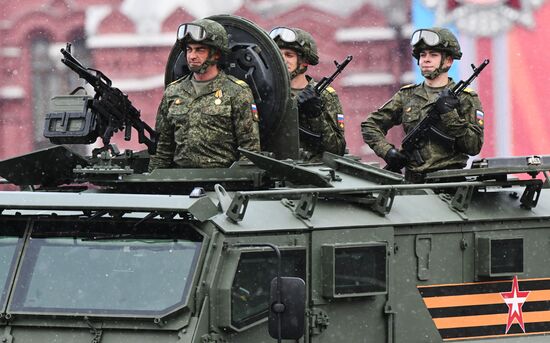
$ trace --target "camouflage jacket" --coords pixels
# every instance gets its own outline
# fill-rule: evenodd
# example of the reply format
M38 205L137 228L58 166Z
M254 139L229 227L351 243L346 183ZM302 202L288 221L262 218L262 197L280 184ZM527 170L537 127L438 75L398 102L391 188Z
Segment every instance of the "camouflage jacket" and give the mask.
M444 133L455 138L455 144L451 146L443 144L437 138L428 136L419 151L425 163L419 165L413 160L409 161L407 168L414 172L425 173L442 169L464 167L468 159L468 155L475 155L480 152L483 142L483 110L477 94L473 90L467 89L459 95L460 104L459 108L441 115L441 119L436 126ZM427 114L435 99L430 101L427 93L422 84L403 86L391 99L380 108L372 113L361 125L362 133L364 140L374 151L377 155L383 158L393 146L386 140L385 135L391 127L402 124L406 134L420 122ZM455 85L451 78L447 87L451 88Z
M168 85L165 91L157 113L156 128L160 135L156 154L151 156L149 170L160 168L168 168L174 165L185 168L202 168L227 167L240 158L236 148L240 147L253 151L260 151L258 115L251 91L246 83L220 71L219 75L209 84L205 92L197 95L189 77L180 79Z
M299 113L299 119L300 127L313 133L321 136L320 140L303 133L300 134L300 147L312 154L311 160L320 160L324 151L340 155L344 154L346 145L344 134L344 117L342 107L335 89L329 86L321 95L321 99L323 108L321 115L315 118L308 118L305 114ZM313 79L308 76L308 84L313 87L317 84Z

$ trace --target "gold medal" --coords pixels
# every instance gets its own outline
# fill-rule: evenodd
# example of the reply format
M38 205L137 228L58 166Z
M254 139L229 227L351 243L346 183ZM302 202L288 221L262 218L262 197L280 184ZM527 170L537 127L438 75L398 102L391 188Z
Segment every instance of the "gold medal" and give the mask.
M215 102L214 100L215 105L220 105L222 101L221 100L220 98L222 97L222 93L221 89L218 89L215 93L215 98L216 96Z

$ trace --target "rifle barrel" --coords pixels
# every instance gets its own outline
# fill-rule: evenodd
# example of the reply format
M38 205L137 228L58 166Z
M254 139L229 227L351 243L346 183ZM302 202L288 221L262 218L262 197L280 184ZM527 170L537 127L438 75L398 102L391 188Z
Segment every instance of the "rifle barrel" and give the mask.
M352 55L348 55L345 60L341 63L340 64L335 61L334 62L336 66L336 70L332 75L327 78L328 77L323 77L321 81L315 86L315 91L319 94L323 92L336 78L345 68L353 58L353 56Z
M452 92L456 95L460 94L463 90L471 84L489 63L489 59L485 59L478 67L475 67L472 63L472 67L474 71L470 77L465 81L461 81L457 83L457 84L452 90Z

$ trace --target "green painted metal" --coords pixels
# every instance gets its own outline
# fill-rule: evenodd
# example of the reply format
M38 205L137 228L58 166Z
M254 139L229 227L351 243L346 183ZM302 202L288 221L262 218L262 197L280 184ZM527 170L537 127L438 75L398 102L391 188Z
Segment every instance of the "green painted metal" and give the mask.
M9 281L4 290L7 296L0 322L4 329L3 337L17 341L32 341L38 338L63 342L90 342L94 339L104 342L142 342L153 340L159 342L274 342L267 334L266 315L261 315L244 326L235 327L232 323L232 301L245 295L258 307L261 302L252 295L260 289L237 292L233 287L242 254L251 251L270 253L264 249L236 248L233 243L272 243L283 249L304 249L307 292L307 328L302 342L334 342L345 337L351 341L362 341L366 337L375 342L442 342L441 337L419 292L418 286L485 282L494 280L477 271L477 242L487 238L502 239L522 237L524 253L523 271L517 275L521 280L549 278L545 261L550 259L549 238L550 199L549 190L543 188L536 208L522 208L518 193L524 189L514 181L510 181L511 188L491 181L467 181L456 183L380 186L365 180L363 188L339 188L337 182L330 188L302 189L306 193L316 193L319 197L309 218L300 216L288 202L299 202L300 188L285 190L248 191L249 203L241 221L232 221L218 205L219 195L212 193L200 198L178 195L63 192L0 192L0 205L4 210L0 223L4 229L13 228L11 234L3 233L3 237L20 237L21 254L13 254L13 260L4 270ZM187 305L163 317L103 314L10 313L10 303L20 282L25 278L22 262L30 258L28 246L33 237L40 235L38 223L59 220L69 224L58 228L56 235L73 236L77 227L86 221L87 229L97 221L97 228L112 244L122 244L124 240L132 239L131 230L122 230L127 236L105 236L124 222L133 221L140 229L137 239L146 241L165 231L153 231L144 237L144 230L158 222L174 221L172 234L190 226L204 236L204 244L194 272ZM322 254L335 250L322 247L382 246L387 247L387 292L333 297L327 289L327 277L334 278L335 266ZM381 214L364 205L338 196L350 193L362 195L380 190L392 186L396 191L394 202L388 213ZM462 213L452 208L447 198L436 193L439 189L458 187L465 182L475 187L470 204ZM515 336L518 341L536 342L540 335ZM149 213L159 214L137 224ZM266 264L258 264L254 270L269 268ZM105 214L94 219L92 214L101 211ZM347 174L337 170L337 174L344 180ZM170 212L179 214L171 220ZM223 193L230 198L236 193Z

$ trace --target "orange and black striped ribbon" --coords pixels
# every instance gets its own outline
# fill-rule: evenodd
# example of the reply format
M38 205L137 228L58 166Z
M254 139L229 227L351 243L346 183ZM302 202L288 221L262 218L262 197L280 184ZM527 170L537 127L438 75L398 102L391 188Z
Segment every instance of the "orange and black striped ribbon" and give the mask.
M519 281L519 291L530 291L522 308L525 333L515 321L506 335L505 331L508 318L508 307L505 303L500 293L512 291L512 280L472 283L419 286L418 289L443 340L447 341L490 337L539 334L550 332L550 279L526 279Z

